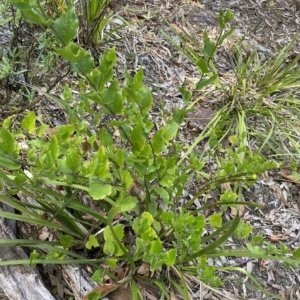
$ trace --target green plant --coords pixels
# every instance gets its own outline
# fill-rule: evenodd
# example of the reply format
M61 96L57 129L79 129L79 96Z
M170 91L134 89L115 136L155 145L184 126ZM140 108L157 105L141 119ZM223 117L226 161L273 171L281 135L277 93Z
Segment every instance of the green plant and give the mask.
M0 262L0 266L23 263L34 265L38 263L49 264L84 263L91 264L95 270L102 269L95 263L104 262L113 270L121 261L131 268L130 279L134 293L137 266L143 263L149 263L151 272L162 268L172 270L181 276L180 280L171 274L167 281L187 299L189 297L184 275L188 263L193 265L198 277L209 284L219 286L222 280L215 274L216 268L207 264L207 258L218 256L244 256L280 260L290 264L298 264L299 250L294 251L294 259L286 257L286 252L250 244L247 249L235 250L226 247L226 240L234 234L238 238L246 238L251 232L250 226L241 222L238 214L229 222L223 223L221 214L229 206L247 205L255 207L259 205L242 202L238 190L252 184L260 173L277 166L274 162L265 161L262 156L247 149L245 140L248 133L242 127L239 134L231 136L232 147L224 150L217 142L224 133L225 122L221 112L213 118L220 122L204 132L202 138L209 138L210 152L199 155L195 149L195 144L189 147L177 139L179 127L189 109L190 94L181 88L188 109L177 110L166 118L165 124L155 127L150 113L153 105L150 90L143 86L143 71L142 67L133 77L125 70L125 82L119 82L113 71L117 61L115 48L102 54L97 68L91 55L73 40L77 35L78 23L73 6L70 2L61 15L55 20L47 18L41 5L30 1L20 1L10 0L28 22L48 27L56 38L55 51L70 63L70 68L79 78L76 84L79 90L79 99L74 100L75 96L67 84L59 97L43 93L62 107L68 116L68 123L52 128L32 111L24 115L21 122L13 116L4 119L0 133L0 162L3 167L0 174L3 184L8 192L0 196L0 200L21 212L17 214L0 211L0 216L38 225L37 234L42 226L46 226L58 237L53 243L34 240L22 240L0 241L0 245L6 245L42 248L48 251L45 256L34 250L29 260ZM219 202L205 205L197 209L190 209L196 199L228 182L232 183L234 191L221 192ZM73 250L83 245L87 250L99 247L105 258L89 260ZM193 198L186 202L183 196L183 191L192 179L199 187ZM206 163L205 156L216 156L217 169L215 174L208 174L205 167ZM210 46L211 53L204 56L199 64L208 68L215 50ZM207 80L203 77L198 85L198 91L218 78L213 74ZM206 219L201 212L213 206L218 208L218 212ZM14 197L16 193L34 201L22 201ZM128 232L134 234L134 241L125 238ZM160 285L162 294L166 295L166 286ZM205 43L212 44L205 35Z

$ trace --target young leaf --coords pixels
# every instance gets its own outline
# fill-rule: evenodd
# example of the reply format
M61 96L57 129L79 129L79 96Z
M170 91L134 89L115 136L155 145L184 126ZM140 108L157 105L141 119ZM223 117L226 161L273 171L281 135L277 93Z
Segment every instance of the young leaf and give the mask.
M117 206L121 207L121 211L123 212L131 210L135 208L137 204L137 198L132 196L127 196L123 198L122 199L117 201L116 204Z
M78 27L78 20L75 14L73 3L73 1L69 1L69 4L67 10L60 18L56 19L52 26L54 34L58 43L62 43L62 44L66 45L71 42L71 40L75 38L77 34Z
M163 133L163 138L167 141L168 141L175 137L177 133L178 129L178 123L176 123L176 122L172 120L171 122L166 125L164 129L165 129Z
M189 91L181 87L178 88L180 93L181 93L182 98L185 104L188 105L190 100L192 96L192 93Z
M222 218L221 214L214 214L212 215L208 218L209 220L210 225L213 227L218 227L218 228L222 226Z
M176 260L177 250L175 249L171 249L165 253L164 259L164 263L168 266L172 266L174 265Z
M149 112L151 110L153 103L152 95L149 89L145 88L142 88L138 94L142 96L141 105L142 112L145 113Z
M105 254L109 254L117 256L121 256L124 254L122 250L119 246L118 242L116 241L114 236L110 228L107 226L105 229L103 234L105 242L104 244L103 251ZM117 225L113 227L113 229L118 239L121 240L124 238L124 225L120 224L117 224Z
M162 253L163 249L163 248L162 244L160 240L155 240L151 243L150 250L150 254L158 254Z
M16 142L14 136L4 127L2 127L0 134L0 152L1 152L5 154L10 154L14 156L16 151Z
M35 129L36 116L34 112L30 112L23 120L21 124L22 128L30 133L31 133L36 130Z
M133 79L133 87L134 87L136 91L140 91L141 90L143 86L142 86L144 75L143 76L143 71L142 66L137 73L135 75Z
M131 133L130 138L132 145L132 149L134 153L140 153L143 148L144 148L145 144L145 140L142 135L143 129L143 128L142 124L137 124L133 129Z
M67 155L66 160L66 165L71 171L76 173L79 172L79 171L81 167L81 156L77 153L76 149L71 149Z
M206 86L214 83L218 77L218 76L219 75L215 74L210 77L211 78L206 79L202 78L197 84L196 89L199 90L200 90Z
M202 73L206 74L210 72L209 71L207 63L204 59L203 61L203 58L199 57L196 64L197 64L197 65L200 69Z
M112 190L112 188L110 185L101 183L96 181L92 181L90 184L89 189L89 193L91 197L95 200L98 200L103 199L107 196L111 194Z
M88 250L89 248L89 250L93 248L91 247L95 247L95 248L99 246L98 240L96 239L95 235L91 235L90 234L89 239L86 243L85 245Z
M115 114L121 114L123 111L123 97L121 93L120 92L120 87L117 79L114 79L104 94L103 97L110 110Z
M152 146L155 154L160 154L160 153L163 149L164 145L163 130L164 129L161 129L157 132L156 132L151 141Z

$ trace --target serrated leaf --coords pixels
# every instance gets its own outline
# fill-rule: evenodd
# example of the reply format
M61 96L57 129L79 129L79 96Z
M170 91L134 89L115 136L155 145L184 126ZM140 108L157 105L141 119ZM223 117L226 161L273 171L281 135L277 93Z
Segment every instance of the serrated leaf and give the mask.
M58 43L62 43L66 45L73 39L76 37L78 28L78 20L75 14L73 3L74 2L70 1L67 9L65 13L59 18L55 20L52 26L53 26L53 31L55 36Z
M101 183L96 181L92 181L90 184L89 189L89 194L94 200L98 200L106 198L105 197L110 195L112 191L112 187L110 185Z
M58 139L56 135L52 135L49 145L49 148L48 148L52 156L53 160L56 160L58 157L60 153L60 147Z

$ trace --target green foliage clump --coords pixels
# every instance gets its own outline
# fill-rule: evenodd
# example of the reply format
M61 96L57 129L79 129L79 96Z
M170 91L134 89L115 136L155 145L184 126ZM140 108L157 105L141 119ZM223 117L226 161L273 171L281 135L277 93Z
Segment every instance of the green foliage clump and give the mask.
M247 249L235 250L225 248L227 239L232 236L238 239L247 239L252 231L251 226L241 221L238 215L225 224L221 214L230 206L237 207L241 204L257 207L257 205L241 201L241 191L254 183L256 178L265 171L277 167L275 162L268 161L258 152L253 152L247 146L247 129L243 111L239 112L238 130L229 137L232 147L222 149L220 141L228 132L223 132L228 119L228 105L215 115L210 124L196 139L190 147L178 139L180 126L191 107L192 93L183 88L179 89L187 106L166 116L165 125L154 124L151 114L153 102L150 90L143 85L144 74L142 67L133 77L125 70L125 81L121 82L113 75L117 60L115 47L104 53L96 64L90 53L74 41L80 25L71 1L58 12L55 21L37 1L10 1L28 23L41 25L52 33L52 42L54 53L69 62L71 71L78 75L79 98L74 101L75 95L67 84L60 97L44 94L63 108L68 118L68 123L52 128L32 111L26 113L20 121L11 116L3 121L0 133L0 176L9 193L0 196L0 200L18 210L21 214L0 212L0 216L27 222L41 227L46 226L57 234L57 242L32 241L28 243L15 240L15 244L48 249L48 254L43 256L33 251L28 264L66 263L69 258L70 263L89 263L95 268L95 272L101 268L95 262L104 262L112 268L122 261L131 267L132 281L139 263L149 263L151 272L164 268L175 268L180 274L187 270L187 263L194 264L198 278L214 286L221 285L221 279L215 275L216 267L207 265L207 258L222 256L245 256L281 260L288 264L295 264L298 260L298 251L294 252L294 258L286 258L286 248L277 249L271 245L259 246L258 239L247 245ZM194 53L187 53L195 62L201 75L195 90L200 91L210 84L219 84L218 75L212 62L216 49L233 30L225 31L226 25L232 17L232 13L220 11L221 34L215 44L204 32L202 55L199 59ZM192 206L196 199L228 182L234 187L234 191L221 192L218 203L205 205L197 209ZM105 255L103 259L89 261L72 249L82 246L87 250L98 248ZM183 191L192 182L199 184L191 200L185 201ZM207 174L205 155L214 157L217 169L213 175ZM196 145L205 139L209 142L208 152L198 155ZM20 192L34 200L34 204L22 202L11 195ZM202 211L217 206L218 212L206 218ZM87 21L89 27L97 16L92 14ZM128 242L128 232L135 237ZM0 265L10 264L1 261Z

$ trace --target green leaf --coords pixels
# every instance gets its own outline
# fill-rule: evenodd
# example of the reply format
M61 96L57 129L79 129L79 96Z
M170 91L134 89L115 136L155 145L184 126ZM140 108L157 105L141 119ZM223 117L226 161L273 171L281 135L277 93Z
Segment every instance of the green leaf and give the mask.
M177 250L175 249L171 249L165 253L164 259L164 263L168 266L172 266L174 265L176 260Z
M199 90L200 90L206 86L214 83L218 77L218 76L219 75L215 74L210 77L211 78L206 79L202 78L197 84L196 89Z
M152 146L155 154L161 154L159 153L163 150L165 139L164 141L163 134L163 129L161 129L157 132L156 132L151 141Z
M0 26L1 26L9 22L14 18L10 17L5 19L0 20Z
M156 187L155 189L154 187L154 190L162 199L165 205L168 205L169 204L170 196L166 190L164 188L160 187Z
M190 100L192 96L192 93L189 91L181 87L178 88L183 100L186 105L188 105Z
M29 23L40 25L46 25L46 23L44 19L42 14L37 11L36 9L32 8L30 9L25 9L21 10L22 15L25 21Z
M120 92L120 87L117 79L114 79L107 90L106 91L103 96L104 99L106 104L107 104L111 111L115 114L121 114L123 111L123 97L121 93Z
M32 6L32 2L28 0L10 0L10 3L16 8L20 10L29 10L33 8Z
M141 104L140 102L141 109L143 113L147 113L151 110L153 103L152 95L150 90L146 88L142 88L139 93L142 97Z
M69 1L69 4L66 12L59 18L54 21L53 26L52 24L54 34L58 43L62 43L66 45L73 39L76 37L78 28L78 21L74 10L73 1Z
M76 173L80 171L81 167L81 156L77 153L76 149L72 148L71 151L68 152L66 159L66 165L71 171Z
M163 252L163 248L162 244L160 240L156 240L152 242L150 248L150 254L159 254Z
M14 136L4 127L2 127L0 134L0 152L4 153L5 154L9 154L13 156L15 156L16 152L16 142Z
M144 78L142 66L137 73L135 75L133 79L133 85L136 91L140 91L142 89L143 79Z
M86 243L85 245L88 250L89 248L89 250L93 248L91 247L99 247L99 245L98 241L95 236L96 235L91 235L90 234L89 239Z
M210 224L212 227L217 227L217 228L222 226L222 215L220 214L214 214L210 216L209 217L208 219Z
M75 129L74 125L63 125L57 128L56 128L55 132L58 139L61 144L65 144L66 142L68 145L73 134Z
M88 295L88 300L99 300L102 295L103 294L99 291L95 291L97 292L90 292Z
M86 51L85 50L74 43L69 43L68 45L63 48L55 50L59 53L59 54L67 60L71 62L76 63L73 68L74 71L76 71L81 74L84 75L91 72L94 67L94 60L92 56Z
M93 274L91 279L95 282L100 283L104 282L103 281L103 277L104 273L102 269L97 269L99 270L96 270Z
M177 133L179 125L174 121L172 120L171 122L167 124L164 128L163 137L166 141L168 141L175 137Z
M71 244L72 240L73 242L73 237L70 235L61 235L59 238L60 244L66 249L70 248Z
M107 128L102 128L99 134L99 139L102 145L106 147L113 144L113 140L111 134L105 129Z
M116 204L117 206L121 207L121 211L123 212L127 211L132 210L137 206L137 198L132 196L127 196L123 198L122 199L117 201Z
M42 255L35 250L33 250L30 254L30 265L31 267L35 267L36 265L36 264L35 260L39 259L41 256Z
M232 192L231 190L227 190L226 192L221 195L220 200L222 202L234 202L237 198L238 197L236 193Z
M89 193L91 197L95 200L98 200L103 199L107 196L111 194L112 190L112 188L111 186L107 184L103 184L99 182L93 181L90 184L89 189Z
M1 153L0 155L0 164L4 167L11 170L17 170L21 168L22 164L20 163L15 162L11 159L2 155ZM0 144L0 148L1 150L1 146Z
M300 257L300 248L298 248L294 250L293 253L293 257L299 259Z
M56 161L60 153L60 147L58 139L56 135L54 135L56 134L52 135L49 145L49 147L48 148L51 154L54 161Z
M93 157L91 166L93 167L92 174L99 177L103 179L105 179L109 173L109 161L105 151L105 149L102 145L102 147L100 147Z
M142 124L137 124L133 129L131 133L130 138L132 146L132 149L134 153L140 153L144 147L145 145L145 139L144 139L142 134L143 132L143 128Z
M236 238L240 240L244 239L248 237L252 231L252 229L251 225L247 224L242 221L241 221L238 226L234 234L235 234Z
M209 71L207 63L203 58L199 57L196 64L197 64L197 65L200 69L202 73L206 74L210 72Z
M127 170L121 170L120 173L122 181L123 185L124 184L126 191L129 191L133 185L133 179L129 171Z
M22 128L30 133L31 133L36 130L35 124L36 120L36 116L34 112L30 112L23 120L21 124Z
M121 169L124 165L124 150L122 149L118 149L115 156L115 160Z
M263 236L261 235L257 235L253 237L251 241L251 244L252 242L255 246L256 245L260 244L263 240Z
M109 254L117 256L121 256L124 254L113 234L110 228L107 226L105 229L103 234L105 242L104 244L103 251L105 254ZM118 239L121 240L124 238L124 225L120 224L117 224L117 225L113 227L113 229Z
M169 211L170 212L162 212L160 216L160 218L165 225L171 225L173 220L175 219L175 217L174 213Z
M204 47L203 52L204 56L208 58L212 58L216 49L216 45L209 39L206 29L203 33Z

